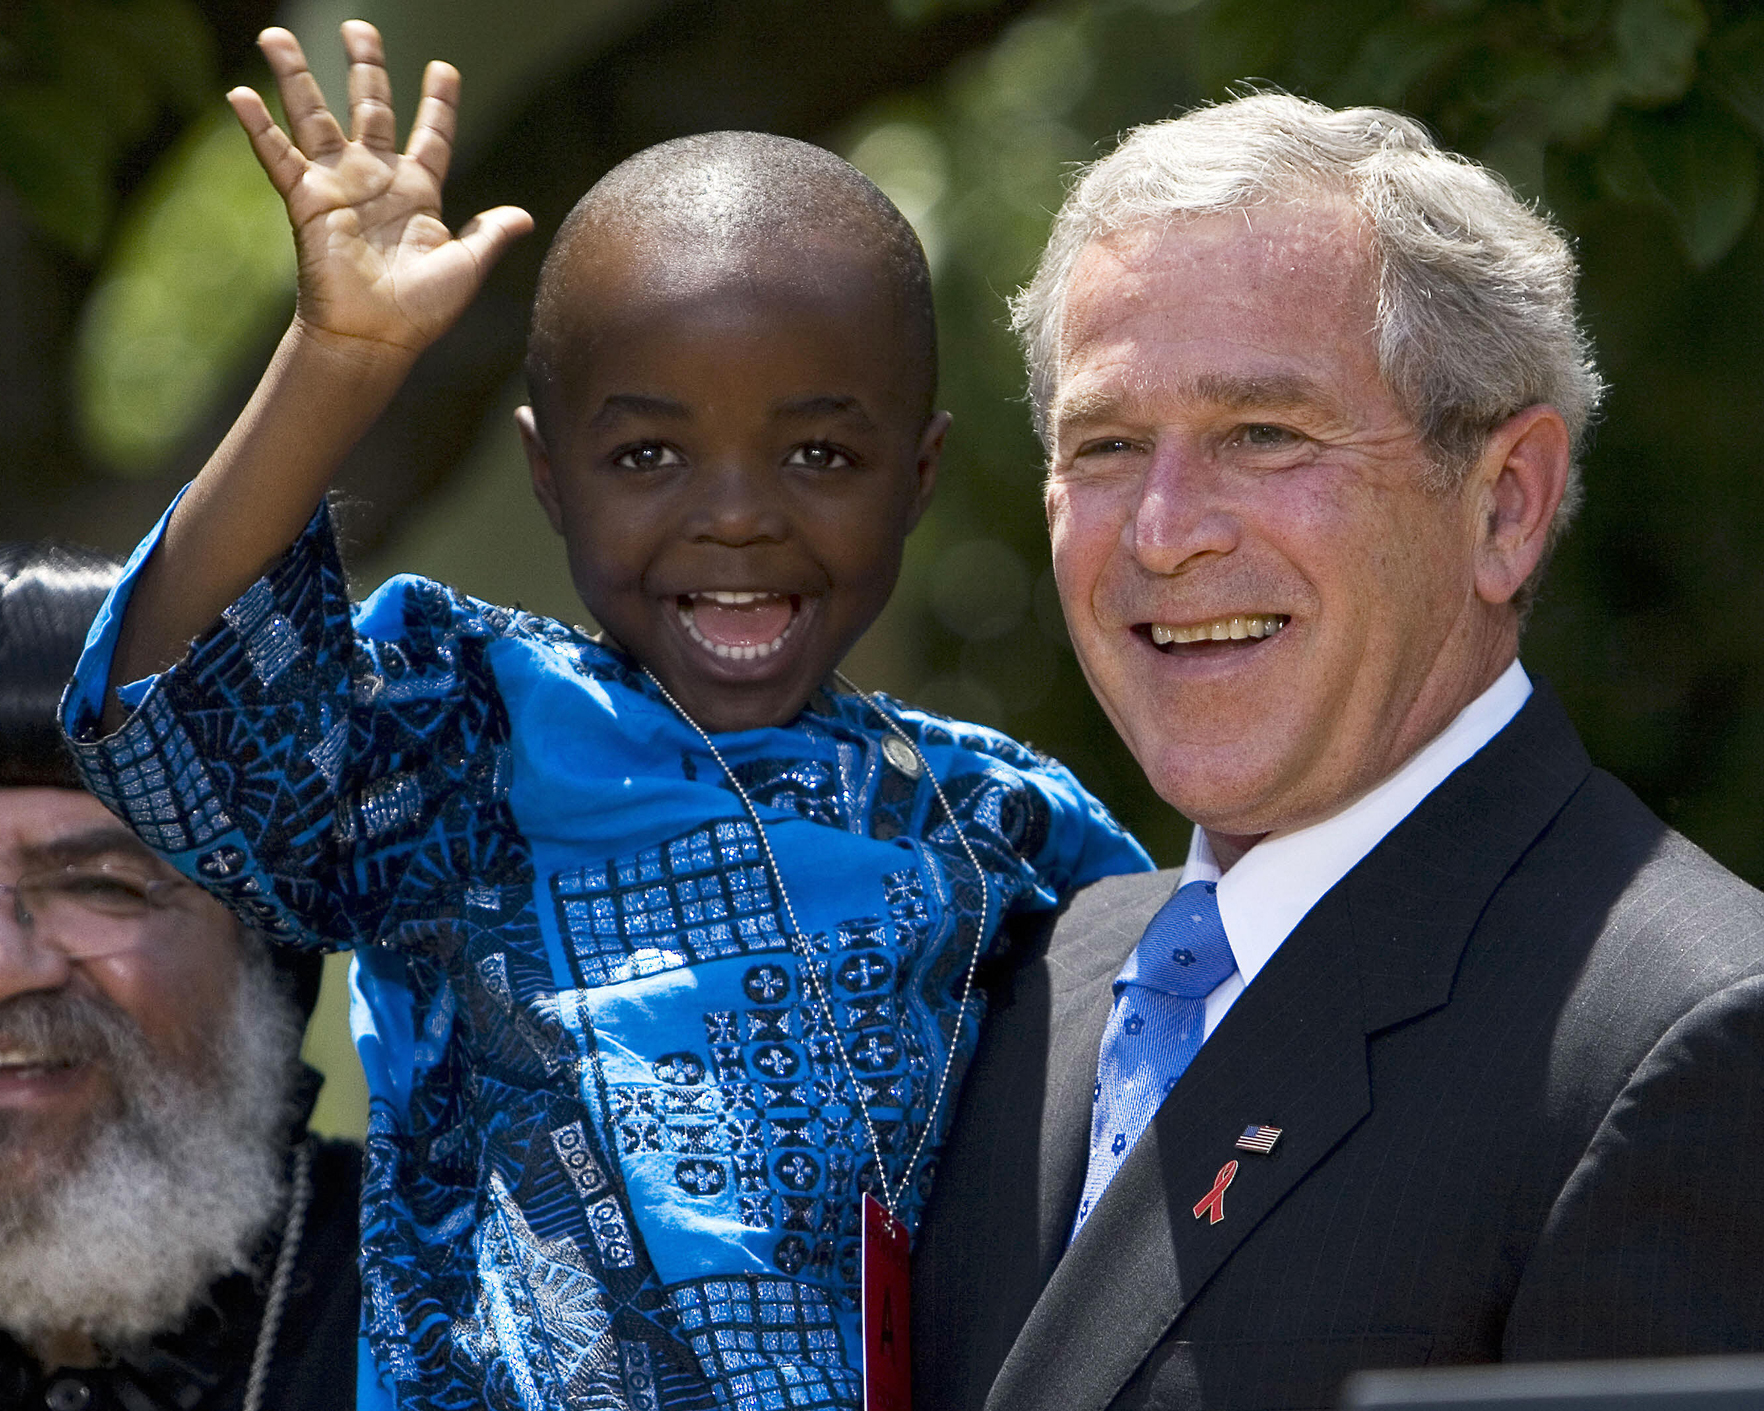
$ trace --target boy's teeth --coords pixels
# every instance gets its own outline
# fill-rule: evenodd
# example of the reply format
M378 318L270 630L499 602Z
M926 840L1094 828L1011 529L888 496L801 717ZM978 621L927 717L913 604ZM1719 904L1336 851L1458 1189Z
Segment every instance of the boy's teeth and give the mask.
M1224 617L1201 623L1179 626L1156 623L1150 626L1150 639L1157 645L1178 644L1209 640L1213 641L1255 639L1271 636L1283 628L1289 619L1283 615L1245 615Z
M742 606L778 595L751 591L715 590L694 595L700 599L721 605L732 606Z
M783 645L795 622L797 611L795 601L787 595L749 590L710 590L679 597L677 607L683 628L694 642L721 659L740 661L757 660L769 656Z

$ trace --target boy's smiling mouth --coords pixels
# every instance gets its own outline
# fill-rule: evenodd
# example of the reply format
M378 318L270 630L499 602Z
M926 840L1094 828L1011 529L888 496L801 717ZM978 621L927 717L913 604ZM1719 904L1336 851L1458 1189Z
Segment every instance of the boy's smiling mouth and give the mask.
M707 590L676 596L676 607L683 630L694 643L717 657L734 662L765 659L782 648L799 619L803 602L800 595L747 590Z

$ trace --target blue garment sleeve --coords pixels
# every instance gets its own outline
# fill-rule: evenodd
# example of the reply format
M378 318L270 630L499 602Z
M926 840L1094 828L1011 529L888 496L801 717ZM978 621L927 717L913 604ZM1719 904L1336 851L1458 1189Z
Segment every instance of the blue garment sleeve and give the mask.
M444 924L433 903L485 860L467 855L449 819L471 809L493 825L470 830L479 847L495 847L495 813L506 812L506 718L483 652L508 615L421 578L395 578L353 614L326 509L322 506L284 558L240 597L172 670L118 692L131 712L114 734L102 736L99 716L118 628L138 573L163 533L165 520L139 548L97 620L63 707L65 724L87 786L155 849L272 939L328 949L369 942L422 945ZM430 915L405 918L397 900L418 871Z
M1073 891L1104 876L1151 869L1154 865L1147 853L1065 766L995 730L938 716L882 696L881 701L922 750L981 865L1000 891L1006 913L1056 908ZM910 788L892 777L885 780L872 823L879 836L917 830L957 873L966 874L961 862L962 844L940 807L916 829L895 812L890 790L903 794ZM1002 917L990 918L993 948L1003 943Z
M1128 872L1151 870L1155 865L1138 841L1117 822L1105 805L1081 785L1071 771L1057 761L1047 760L1030 778L1049 803L1049 824L1046 841L1040 851L1029 859L1040 881L1034 896L1044 906L1058 905L1069 893L1103 877Z

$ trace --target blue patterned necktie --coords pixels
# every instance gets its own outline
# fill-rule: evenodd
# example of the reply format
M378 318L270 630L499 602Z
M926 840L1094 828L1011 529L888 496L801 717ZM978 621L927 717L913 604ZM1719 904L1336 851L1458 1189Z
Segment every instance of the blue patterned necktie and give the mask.
M1206 996L1237 969L1218 910L1215 882L1192 882L1180 888L1157 912L1114 984L1115 1001L1100 1044L1097 1085L1094 1091L1092 1135L1085 1185L1071 1233L1073 1238L1162 1102L1198 1051L1204 1035Z

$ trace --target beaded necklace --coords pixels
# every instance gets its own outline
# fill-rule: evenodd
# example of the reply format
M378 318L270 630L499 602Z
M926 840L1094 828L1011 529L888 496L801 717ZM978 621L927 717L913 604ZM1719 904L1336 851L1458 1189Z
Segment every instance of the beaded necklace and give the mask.
M978 959L986 938L989 901L986 876L938 780L916 743L874 697L859 688L837 671L834 678L880 718L890 733L884 745L898 741L905 749L883 750L890 763L910 774L908 759L928 778L979 882L982 908L974 946L967 965L953 1037L918 1141L901 1174L899 1185L892 1188L871 1115L837 1027L834 1012L820 978L817 962L801 930L782 874L753 801L708 734L646 667L645 675L682 720L697 733L743 805L751 823L786 917L788 944L801 965L813 1001L835 1043L873 1153L884 1206L890 1218L899 1221L908 1183L934 1125L947 1085L962 1027L968 1010Z

